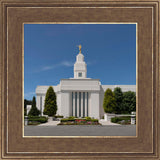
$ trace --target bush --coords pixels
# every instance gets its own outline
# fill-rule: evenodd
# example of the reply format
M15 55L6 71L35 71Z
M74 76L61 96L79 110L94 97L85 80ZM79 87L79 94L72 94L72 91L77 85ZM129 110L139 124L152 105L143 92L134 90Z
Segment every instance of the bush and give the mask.
M126 120L126 122L130 120L132 118L129 116L125 116L123 117L115 117L111 118L111 122L116 123L117 123L124 120L125 122Z
M63 118L63 116L59 115L57 115L53 117L57 118Z
M71 116L67 119L70 120L74 120L76 118L73 116Z
M90 121L94 122L98 122L98 119L93 119Z
M49 119L43 116L29 116L28 119L29 121L34 122L46 123L48 120Z
M115 118L111 118L111 122L116 123L121 120L117 117L113 117Z
M61 123L62 122L75 121L67 118L63 119L61 119Z
M85 117L86 121L89 121L93 118L90 117Z
M29 120L28 125L38 125L42 123L34 121L30 121Z

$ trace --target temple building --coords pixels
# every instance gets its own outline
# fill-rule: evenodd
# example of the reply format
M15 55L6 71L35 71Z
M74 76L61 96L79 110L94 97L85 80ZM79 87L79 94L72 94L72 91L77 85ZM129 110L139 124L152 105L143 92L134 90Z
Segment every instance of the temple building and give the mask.
M76 61L74 65L74 78L65 79L61 79L59 84L56 86L51 86L53 87L57 97L57 107L58 105L57 115L62 115L65 117L73 116L80 117L91 117L99 119L104 115L103 104L104 92L109 88L113 90L116 86L121 88L123 92L130 91L136 92L136 85L101 85L101 83L99 79L95 79L87 78L87 65L84 60L84 56L81 52L81 46L79 46L79 53L76 57ZM43 114L44 106L44 102L46 93L49 86L37 86L36 91L36 95L37 107L41 112L42 116Z

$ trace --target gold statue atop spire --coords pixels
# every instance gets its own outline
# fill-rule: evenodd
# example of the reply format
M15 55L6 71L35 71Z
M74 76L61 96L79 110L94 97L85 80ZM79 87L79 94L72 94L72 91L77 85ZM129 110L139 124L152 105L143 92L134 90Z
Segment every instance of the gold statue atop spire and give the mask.
M81 53L81 50L82 46L81 45L77 46L79 47L79 53Z

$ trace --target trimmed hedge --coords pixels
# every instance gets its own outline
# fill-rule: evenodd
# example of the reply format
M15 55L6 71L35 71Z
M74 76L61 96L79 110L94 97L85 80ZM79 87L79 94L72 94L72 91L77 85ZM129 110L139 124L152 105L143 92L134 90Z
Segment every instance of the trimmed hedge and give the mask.
M117 123L123 120L127 122L128 121L132 118L129 116L125 116L123 117L115 117L111 118L111 122L116 123Z
M75 120L71 120L66 118L67 119L61 119L61 123L62 122L74 121Z
M57 115L53 117L57 118L63 118L63 116L59 115Z
M98 122L98 119L93 119L90 121L94 122Z
M88 121L92 120L92 118L90 117L86 117L84 118Z
M29 116L28 118L29 122L35 122L46 123L48 120L49 119L44 116Z

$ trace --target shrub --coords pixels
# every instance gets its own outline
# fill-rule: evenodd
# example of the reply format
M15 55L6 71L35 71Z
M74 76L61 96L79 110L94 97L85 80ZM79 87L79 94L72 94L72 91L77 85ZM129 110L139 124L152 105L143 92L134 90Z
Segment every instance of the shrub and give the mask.
M57 118L63 118L63 116L59 115L57 115L53 117Z
M76 118L73 116L71 116L67 119L70 120L74 120Z
M69 119L67 118L65 119L61 119L61 122L68 122Z
M85 117L86 121L89 121L93 118L90 117Z
M113 117L115 118L111 118L111 122L116 123L120 120L119 119L118 117Z
M43 116L29 116L28 119L29 121L34 122L46 123L48 120L49 119Z
M127 121L131 119L131 117L129 116L126 116L122 117L115 117L111 118L111 122L116 123L117 123L124 120L125 121Z
M90 121L94 122L98 122L98 119L93 119Z
M29 125L37 125L41 123L39 122L33 121L29 121L28 124Z

